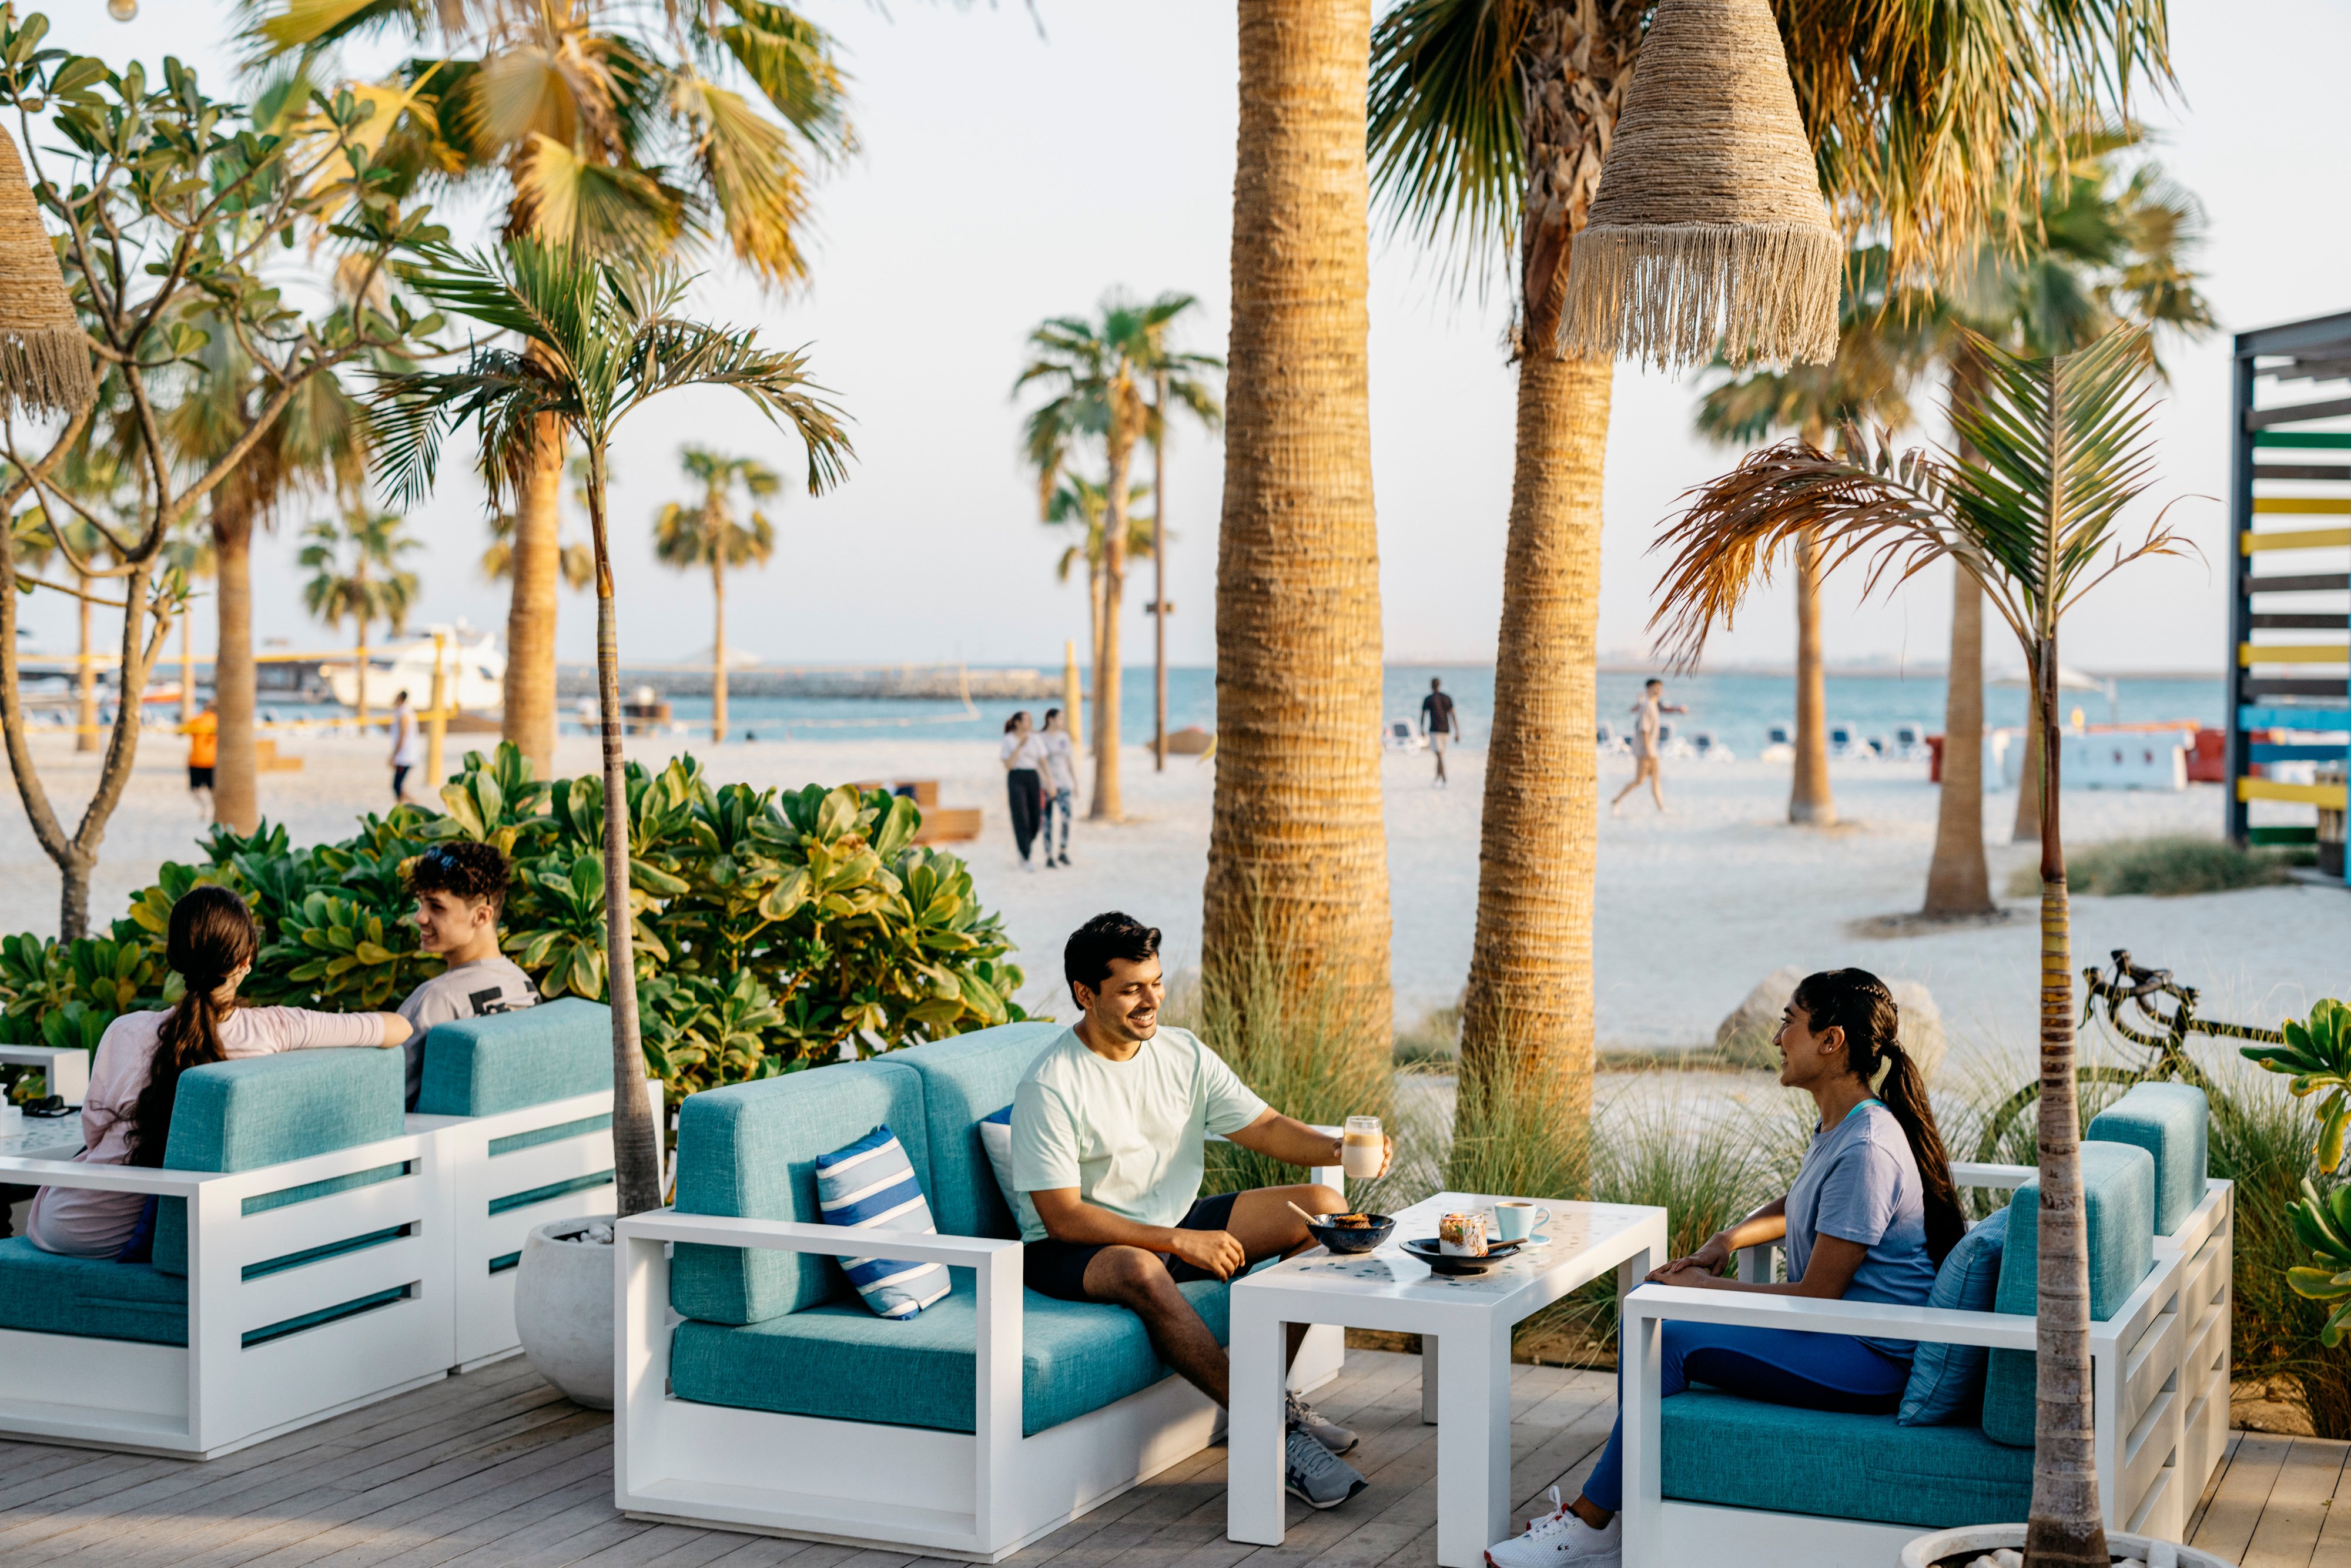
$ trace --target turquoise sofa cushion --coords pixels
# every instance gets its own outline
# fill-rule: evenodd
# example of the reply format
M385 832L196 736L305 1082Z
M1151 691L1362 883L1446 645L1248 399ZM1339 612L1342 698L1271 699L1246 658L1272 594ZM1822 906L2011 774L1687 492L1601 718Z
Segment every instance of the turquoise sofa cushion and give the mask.
M820 1223L814 1161L885 1124L897 1132L924 1190L931 1190L922 1076L892 1058L821 1067L692 1094L680 1104L675 1209L680 1213ZM682 1244L674 1250L670 1302L687 1318L741 1326L799 1312L848 1292L840 1266L829 1255ZM848 1308L880 1324L852 1299Z
M672 1340L670 1381L676 1396L705 1403L821 1417L971 1433L976 1430L977 1300L969 1272L955 1272L953 1292L910 1321L883 1321L852 1300L779 1315L740 1328L694 1321L678 1324ZM1143 1390L1172 1374L1155 1355L1139 1317L1123 1308L1100 1303L1067 1302L1026 1291L1022 1300L1023 1433L1033 1435ZM1221 1343L1228 1339L1228 1286L1216 1281L1179 1286Z
M2029 1510L2033 1457L2031 1451L2001 1447L1970 1426L1899 1426L1893 1416L1802 1410L1698 1388L1661 1401L1663 1494L1670 1500L1933 1528L2024 1518Z
M2095 1322L2112 1318L2153 1267L2152 1243L2155 1198L2154 1156L2136 1145L2085 1140L2080 1146L2085 1207L2091 1316ZM2030 1448L2034 1439L2036 1359L2032 1352L1993 1349L1989 1356L1981 1428L1994 1441ZM2039 1184L2037 1176L2016 1188L2010 1206L2012 1218L2005 1241L1994 1305L1997 1312L2032 1315L2036 1311Z
M22 1237L0 1240L0 1329L175 1345L186 1344L188 1322L187 1281L148 1265L56 1255L40 1250Z
M163 1165L168 1169L215 1172L249 1170L402 1135L405 1064L402 1051L380 1048L300 1051L209 1064L185 1071L178 1086ZM246 1198L242 1209L248 1215L397 1176L402 1170L397 1164ZM159 1201L152 1257L155 1269L183 1277L188 1268L185 1200L167 1197Z
M977 1129L979 1121L1009 1104L1018 1083L1044 1050L1067 1029L1063 1024L1021 1022L984 1030L892 1053L891 1061L905 1064L921 1075L929 1128L929 1177L925 1186L940 1232L950 1235L1008 1239L1020 1235L984 1154Z
M572 996L515 1011L446 1021L434 1026L426 1038L419 1113L484 1116L613 1088L611 1013L608 1006Z
M2135 1087L2092 1121L2085 1135L2088 1139L2132 1145L2147 1149L2155 1161L2156 1199L2154 1230L2158 1235L2174 1235L2205 1196L2208 1170L2209 1103L2203 1090L2184 1083L2143 1083Z
M1921 1341L1917 1345L1911 1371L1896 1416L1898 1425L1912 1426L1976 1422L1980 1413L1988 1352L1984 1346ZM1931 1309L1990 1312L1994 1302L2010 1210L2003 1207L1971 1228L1954 1247L1940 1267L1928 1303Z

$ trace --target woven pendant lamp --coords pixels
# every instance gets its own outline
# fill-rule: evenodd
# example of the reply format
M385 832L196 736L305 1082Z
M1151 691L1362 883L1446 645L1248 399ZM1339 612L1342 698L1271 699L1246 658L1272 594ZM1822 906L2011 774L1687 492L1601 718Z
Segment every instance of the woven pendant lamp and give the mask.
M1559 347L1570 357L1627 357L1671 369L1709 361L1719 348L1734 365L1759 361L1825 362L1834 356L1844 242L1828 217L1778 32L1766 0L1659 0L1632 76L1585 228L1574 237Z
M31 189L13 141L0 129L0 410L76 412L91 402L94 388L89 343L72 307L53 246L41 223Z

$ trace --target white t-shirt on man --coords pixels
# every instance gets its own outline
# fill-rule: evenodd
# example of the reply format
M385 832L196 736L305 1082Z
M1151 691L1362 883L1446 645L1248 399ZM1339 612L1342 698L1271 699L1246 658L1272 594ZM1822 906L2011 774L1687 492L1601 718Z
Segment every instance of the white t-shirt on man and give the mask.
M1187 1030L1163 1025L1125 1061L1113 1061L1092 1051L1071 1028L1040 1055L1017 1087L1012 1111L1013 1186L1020 1192L1077 1188L1081 1200L1141 1224L1174 1227L1200 1194L1207 1134L1228 1135L1254 1123L1268 1108L1216 1053ZM1047 1239L1030 1204L1020 1204L1024 1242Z

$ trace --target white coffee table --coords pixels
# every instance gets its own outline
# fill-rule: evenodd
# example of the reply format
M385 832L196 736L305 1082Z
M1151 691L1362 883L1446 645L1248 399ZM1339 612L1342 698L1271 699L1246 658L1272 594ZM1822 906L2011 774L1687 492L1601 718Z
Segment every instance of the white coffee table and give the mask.
M1613 1269L1622 1295L1667 1257L1667 1211L1660 1207L1541 1200L1552 1212L1545 1242L1479 1276L1441 1276L1401 1250L1403 1239L1434 1237L1442 1213L1491 1207L1493 1196L1443 1192L1401 1213L1388 1242L1374 1253L1342 1257L1319 1248L1236 1281L1230 1294L1231 1406L1228 1439L1228 1537L1234 1542L1280 1545L1285 1533L1283 1377L1285 1323L1334 1324L1418 1334L1423 1338L1423 1418L1438 1424L1438 1562L1445 1568L1479 1568L1486 1546L1511 1533L1510 1354L1513 1325Z

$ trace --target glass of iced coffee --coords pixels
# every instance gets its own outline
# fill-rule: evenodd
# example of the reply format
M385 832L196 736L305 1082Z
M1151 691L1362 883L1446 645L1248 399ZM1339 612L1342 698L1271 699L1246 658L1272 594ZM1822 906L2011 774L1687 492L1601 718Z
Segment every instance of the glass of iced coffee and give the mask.
M1380 1119L1374 1116L1350 1116L1345 1123L1343 1141L1342 1162L1346 1176L1355 1180L1372 1180L1381 1176L1384 1161L1384 1145Z

